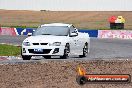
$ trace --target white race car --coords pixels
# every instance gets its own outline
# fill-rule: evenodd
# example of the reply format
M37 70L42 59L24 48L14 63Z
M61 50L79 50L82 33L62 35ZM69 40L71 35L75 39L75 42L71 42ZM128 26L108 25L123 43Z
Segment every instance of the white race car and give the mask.
M52 57L50 56L59 56L64 59L68 58L70 54L73 55L79 55L81 57L86 57L89 52L90 46L90 41L89 34L87 33L82 33L78 32L78 31L72 24L56 23L52 23L50 24L46 24L42 25L38 28L37 29L33 34L33 35L25 39L22 44L22 48L21 53L23 60L30 60L32 56L43 56L43 57L48 59Z

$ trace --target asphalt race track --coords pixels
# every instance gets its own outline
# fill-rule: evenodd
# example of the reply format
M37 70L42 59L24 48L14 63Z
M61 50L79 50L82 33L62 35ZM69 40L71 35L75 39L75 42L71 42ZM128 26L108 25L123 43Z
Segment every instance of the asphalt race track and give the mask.
M116 39L105 39L91 38L91 41L90 52L88 56L84 58L80 58L77 56L70 56L69 60L70 59L101 59L106 58L110 59L117 58L127 58L132 57L132 40L128 40ZM0 43L6 43L16 45L21 45L22 41L28 36L11 36L13 37L9 36L0 36ZM42 57L32 57L38 59L42 59Z

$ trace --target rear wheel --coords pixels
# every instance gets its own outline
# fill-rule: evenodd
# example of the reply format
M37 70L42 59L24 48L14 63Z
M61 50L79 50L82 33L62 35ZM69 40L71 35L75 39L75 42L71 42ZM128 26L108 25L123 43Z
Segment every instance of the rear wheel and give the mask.
M88 55L89 49L88 44L86 42L83 49L83 55L79 55L80 58L85 57Z
M23 60L30 60L32 56L24 55L22 55Z
M70 45L68 44L66 44L64 51L64 55L59 58L66 59L69 57L70 48Z

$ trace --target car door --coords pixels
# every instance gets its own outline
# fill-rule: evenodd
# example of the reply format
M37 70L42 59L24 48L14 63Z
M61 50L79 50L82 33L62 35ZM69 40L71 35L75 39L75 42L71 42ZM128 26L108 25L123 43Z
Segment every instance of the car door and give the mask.
M70 52L73 54L77 54L78 50L78 35L74 35L76 36L70 36ZM77 34L76 30L74 26L71 26L70 29L70 34L73 33Z

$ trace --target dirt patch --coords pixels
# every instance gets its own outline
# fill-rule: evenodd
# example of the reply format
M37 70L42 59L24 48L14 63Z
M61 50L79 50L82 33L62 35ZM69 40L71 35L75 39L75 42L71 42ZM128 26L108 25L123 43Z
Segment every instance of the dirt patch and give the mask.
M32 62L12 64L1 64L0 67L0 87L3 88L81 88L79 87L84 88L132 88L132 83L126 84L87 84L83 86L78 85L76 82L77 70L77 66L80 65L84 67L89 74L128 74L132 75L132 61L130 60L109 60L111 61L105 60L82 60L51 60L41 60L43 61L36 62Z
M41 11L31 11L19 10L21 11L15 10L0 10L0 25L15 26L37 26L41 24L48 23L58 22L61 23L61 22L66 23L70 23L74 24L77 28L81 28L98 29L109 29L109 24L108 19L109 17L114 15L115 16L122 16L126 19L125 28L126 29L131 29L132 27L132 11Z

